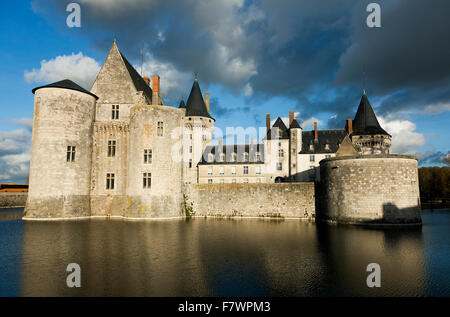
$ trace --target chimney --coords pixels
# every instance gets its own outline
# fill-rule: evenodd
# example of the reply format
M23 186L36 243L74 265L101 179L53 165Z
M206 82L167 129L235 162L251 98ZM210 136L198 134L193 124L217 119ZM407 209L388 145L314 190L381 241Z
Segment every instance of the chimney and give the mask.
M157 75L153 75L152 78L152 89L153 93L152 98L152 104L155 105L160 105L160 77Z
M145 81L148 86L150 86L150 78L147 76L143 76L143 80Z
M266 114L266 132L268 133L270 129L270 114Z
M318 140L317 124L317 123L318 122L314 122L314 140Z
M205 92L204 96L206 108L208 113L210 112L210 94L209 92Z
M352 119L347 119L347 131L350 136L352 132Z
M219 139L218 142L218 150L221 152L223 148L223 139Z
M254 145L253 144L253 138L250 138L250 146Z
M291 126L294 119L294 111L289 111L289 126Z

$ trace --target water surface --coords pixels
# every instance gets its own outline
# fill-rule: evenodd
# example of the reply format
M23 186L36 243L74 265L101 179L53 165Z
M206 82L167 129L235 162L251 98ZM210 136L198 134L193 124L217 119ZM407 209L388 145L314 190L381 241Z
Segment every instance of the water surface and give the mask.
M418 229L368 229L344 226L331 226L291 220L287 221L199 219L167 221L152 221L94 220L51 222L29 222L11 218L20 216L21 210L2 210L0 214L0 296L450 296L450 211L423 211L423 227ZM82 268L82 287L71 289L66 286L66 265L75 262ZM380 264L382 287L374 289L366 287L366 265L373 262Z

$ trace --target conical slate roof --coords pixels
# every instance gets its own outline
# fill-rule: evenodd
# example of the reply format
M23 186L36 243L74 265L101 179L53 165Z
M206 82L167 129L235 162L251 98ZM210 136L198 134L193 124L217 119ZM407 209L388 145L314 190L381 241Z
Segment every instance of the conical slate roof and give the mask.
M278 128L281 133L281 134L278 138L278 134L277 137L276 135L277 139L289 139L289 135L288 130L282 119L279 116L277 119L270 130L267 133L266 139L269 140L271 140L272 129L274 128Z
M186 108L186 106L183 99L181 99L179 106L179 108Z
M98 97L87 90L83 88L74 82L68 79L66 79L54 83L34 88L32 91L33 95L38 89L45 88L61 88L79 91L90 95L98 99Z
M374 135L376 134L389 135L380 125L378 121L371 105L364 91L357 112L353 121L353 130L352 135Z
M196 116L205 117L215 120L210 115L207 110L205 103L203 99L200 87L197 78L195 78L186 106L186 116Z

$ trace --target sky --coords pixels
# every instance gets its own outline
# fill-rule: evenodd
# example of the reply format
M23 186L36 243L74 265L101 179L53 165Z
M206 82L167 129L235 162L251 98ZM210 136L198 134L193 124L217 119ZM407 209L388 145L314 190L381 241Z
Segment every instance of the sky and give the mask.
M417 155L420 166L442 166L450 162L450 40L450 0L393 0L376 2L381 6L381 28L368 28L366 21L368 14L365 7L373 1L351 0L286 0L280 1L270 0L78 0L81 11L81 27L68 27L66 7L73 1L50 0L15 1L7 0L1 2L0 19L0 182L25 182L29 166L34 96L31 91L34 87L68 78L89 90L115 38L120 50L142 75L160 74L163 99L166 105L177 106L181 97L187 100L196 71L203 92L211 93L211 114L216 120L216 126L225 131L227 127L264 127L266 112L275 120L278 116L286 120L290 110L295 111L296 118L304 130L313 129L313 123L317 120L319 129L342 129L346 118L354 118L364 86L382 127L392 135L392 153Z

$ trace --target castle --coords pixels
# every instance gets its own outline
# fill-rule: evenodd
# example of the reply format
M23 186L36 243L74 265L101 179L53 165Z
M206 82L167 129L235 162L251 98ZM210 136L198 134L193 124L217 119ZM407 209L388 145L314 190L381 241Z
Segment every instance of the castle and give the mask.
M33 89L35 97L30 173L30 190L27 202L25 219L55 219L93 217L152 218L156 219L177 218L197 212L198 215L225 215L228 211L218 212L217 209L230 208L231 215L268 216L303 218L314 218L316 195L313 182L328 179L331 172L321 165L337 158L365 158L397 160L401 159L389 154L391 136L382 129L364 91L354 120L348 119L344 130L318 130L316 122L313 131L304 131L294 117L294 112L290 111L288 127L280 117L271 125L270 115L266 114L266 135L262 143L224 145L221 139L216 146L211 144L215 120L210 114L210 95L202 93L196 76L187 102L181 101L179 107L165 106L161 97L159 76L153 75L151 85L148 76L141 77L120 51L115 41L89 92L68 79ZM259 206L246 207L244 200L237 206L226 206L230 202L218 203L227 197L245 196L253 192ZM417 160L401 157L415 162L408 177L416 178ZM275 207L273 198L285 202ZM411 199L402 205L411 207ZM415 196L416 182L411 189Z

